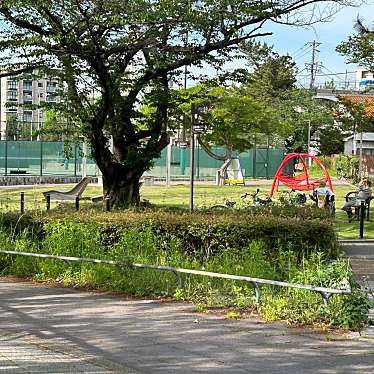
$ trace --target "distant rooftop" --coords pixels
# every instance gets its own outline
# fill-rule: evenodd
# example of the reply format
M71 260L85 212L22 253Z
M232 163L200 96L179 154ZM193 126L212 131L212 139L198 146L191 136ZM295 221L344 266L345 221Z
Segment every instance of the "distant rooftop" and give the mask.
M362 133L362 140L365 141L374 141L374 132L366 132ZM356 136L356 140L360 140L361 138L361 133L357 133ZM353 138L354 135L351 135L344 139L344 141L347 141Z
M340 96L348 100L353 103L363 103L365 106L365 112L369 115L374 116L374 96L372 95L347 95L345 94Z

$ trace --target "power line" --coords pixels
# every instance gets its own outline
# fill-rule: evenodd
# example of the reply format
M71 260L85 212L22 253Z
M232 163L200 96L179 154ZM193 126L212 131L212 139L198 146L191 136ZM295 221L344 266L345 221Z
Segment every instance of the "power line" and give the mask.
M344 82L347 80L343 79L336 75L330 70L322 65L321 66L322 68L327 71L331 73L327 75L330 76L335 76L340 80Z
M326 74L318 73L317 72L316 77L321 76L330 76L341 75L350 74L354 74L357 72L353 71L354 72L349 71L351 72L344 72L334 73ZM304 75L300 75L302 77L307 77L310 75L305 74ZM321 66L321 67L327 69L325 70L329 70L322 65ZM305 70L305 67L304 69L300 71L300 73ZM298 76L299 74L299 73L297 74Z
M305 53L297 57L296 58L292 57L295 62L299 61L300 59L304 57L310 53L310 49L306 51L305 52Z
M306 48L311 48L306 44L304 44L304 45L293 52L289 54L290 56L295 55Z
M301 71L296 74L296 76L299 76L301 72L305 71L307 69L305 66ZM306 76L308 75L304 75L302 76Z
M300 51L300 52L290 55L294 60L300 59L300 58L304 56L310 52L310 48L308 45L308 47L301 50Z

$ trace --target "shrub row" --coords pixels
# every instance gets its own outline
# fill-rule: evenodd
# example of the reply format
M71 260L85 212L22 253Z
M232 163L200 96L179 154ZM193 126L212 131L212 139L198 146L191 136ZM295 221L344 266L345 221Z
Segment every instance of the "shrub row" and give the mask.
M336 235L332 226L328 221L314 220L307 220L295 218L263 215L254 215L242 213L220 214L181 214L162 212L130 212L124 213L97 214L94 218L91 214L79 213L71 216L67 222L62 216L51 215L35 217L12 214L0 214L0 226L8 229L13 235L26 230L32 236L43 239L46 223L73 222L86 227L88 231L100 232L101 241L108 246L115 244L120 232L128 230L141 233L145 231L150 232L155 236L157 249L167 251L171 242L177 240L181 251L202 261L223 250L239 251L251 242L260 240L265 243L268 259L276 259L280 248L292 249L296 254L297 260L309 256L312 252L321 251L326 254L327 258L334 258L338 257L339 247Z

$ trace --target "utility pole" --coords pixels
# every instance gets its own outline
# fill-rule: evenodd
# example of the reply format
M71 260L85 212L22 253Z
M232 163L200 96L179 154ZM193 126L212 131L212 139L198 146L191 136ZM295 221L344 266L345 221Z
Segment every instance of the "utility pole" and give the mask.
M314 40L312 42L306 43L312 47L312 54L311 63L305 65L310 69L310 83L309 88L312 92L315 86L316 74L318 70L317 53L320 51L316 48L322 43L319 43Z

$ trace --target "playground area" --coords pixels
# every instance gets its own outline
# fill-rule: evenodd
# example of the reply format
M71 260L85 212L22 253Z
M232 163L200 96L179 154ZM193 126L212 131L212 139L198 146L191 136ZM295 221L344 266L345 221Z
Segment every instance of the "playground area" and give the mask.
M348 222L346 213L341 210L345 202L345 198L348 193L358 188L344 180L338 178L334 176L330 177L329 172L318 158L305 154L290 154L285 157L276 171L273 179L265 179L243 178L243 183L239 185L216 185L213 178L200 178L195 181L194 196L195 211L208 212L213 207L222 207L224 212L247 211L254 207L258 215L260 205L278 205L287 200L295 200L291 204L302 206L315 206L319 204L313 193L319 190L320 182L334 193L334 213L327 218L334 224L340 238L357 238L359 221ZM79 202L76 201L76 195L64 198L65 191L73 190L77 185L52 185L6 186L0 187L0 211L5 212L10 211L33 212L70 210L106 210L105 202L96 198L102 195L102 187L92 180L79 194ZM189 206L190 190L188 178L172 178L168 187L168 181L164 178L145 176L142 181L141 194L143 208L161 210L175 210L188 211ZM365 238L374 238L374 223L365 220ZM48 191L63 190L62 198L52 197L51 201L47 201ZM62 144L54 144L55 150ZM334 173L334 168L330 168L330 172Z

